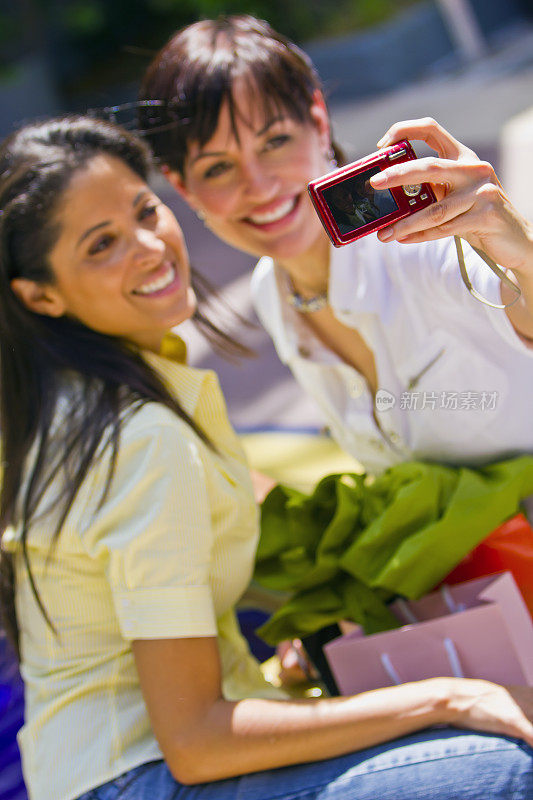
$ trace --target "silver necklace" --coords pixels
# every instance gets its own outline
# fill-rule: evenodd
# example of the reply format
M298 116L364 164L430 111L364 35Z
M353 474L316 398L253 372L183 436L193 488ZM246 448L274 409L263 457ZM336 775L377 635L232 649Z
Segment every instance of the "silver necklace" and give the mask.
M318 294L310 298L305 298L295 290L291 281L289 281L289 291L287 295L287 300L291 306L301 313L310 313L318 311L324 308L328 303L327 291Z

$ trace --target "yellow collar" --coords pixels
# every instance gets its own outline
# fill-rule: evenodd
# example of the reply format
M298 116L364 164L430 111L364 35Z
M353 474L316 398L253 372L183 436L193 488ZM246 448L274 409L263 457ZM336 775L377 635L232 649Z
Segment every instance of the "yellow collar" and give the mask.
M186 343L182 340L180 336L172 332L168 332L165 336L161 344L159 355L173 361L183 364L187 364L187 348Z

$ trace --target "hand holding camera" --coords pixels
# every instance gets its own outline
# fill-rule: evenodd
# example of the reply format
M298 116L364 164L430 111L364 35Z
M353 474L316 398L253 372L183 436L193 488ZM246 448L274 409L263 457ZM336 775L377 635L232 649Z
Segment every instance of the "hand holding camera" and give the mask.
M533 226L519 214L509 201L491 165L479 159L473 151L458 141L434 120L430 118L400 122L392 126L378 143L382 150L310 183L309 190L316 209L336 246L347 244L376 230L381 241L396 240L407 243L423 242L450 236L460 236L495 262L533 280ZM373 220L357 227L352 214L352 233L348 232L342 196L351 182L367 171L366 185L381 202ZM417 159L408 142L403 140L424 140L438 155ZM415 203L410 203L409 190L420 187ZM404 148L406 153L393 157Z
M308 189L315 208L333 244L338 247L349 243L391 224L436 202L436 198L430 186L426 183L405 184L383 189L376 187L372 179L380 176L381 171L387 169L390 165L417 159L414 150L406 139L334 171L309 183Z
M484 253L497 264L514 271L517 276L533 280L533 226L514 208L501 185L491 164L481 160L473 151L458 141L432 118L398 123L392 126L379 143L383 147L403 137L425 141L437 153L437 157L427 157L405 164L396 165L379 175L383 182L375 181L380 189L401 185L406 179L410 182L424 180L430 182L437 199L437 203L381 232L378 237L383 241L395 239L405 242L422 242L449 236L459 236ZM508 291L503 286L502 295Z

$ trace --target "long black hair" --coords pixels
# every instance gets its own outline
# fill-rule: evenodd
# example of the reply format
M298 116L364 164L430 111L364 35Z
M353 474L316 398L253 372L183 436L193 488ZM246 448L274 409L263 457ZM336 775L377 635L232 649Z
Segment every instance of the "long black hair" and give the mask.
M294 43L274 30L267 22L246 14L221 16L196 22L176 32L153 59L144 76L140 90L139 125L160 162L183 175L188 148L193 141L203 147L215 133L223 104L227 103L234 135L238 141L236 125L236 108L233 92L235 80L243 79L255 106L263 111L266 119L282 113L300 123L312 123L311 109L318 91L323 92L321 81L308 55ZM345 163L345 155L333 141L333 151L338 164Z
M29 125L8 137L0 148L0 421L3 469L0 503L0 536L10 525L21 528L22 552L35 598L51 626L32 574L27 545L28 533L35 512L55 477L61 472L61 493L55 500L59 515L52 542L52 547L89 468L99 452L110 451L108 479L102 502L111 480L118 446L121 422L147 401L161 402L187 423L209 444L206 437L132 345L90 329L67 315L57 318L30 312L11 289L11 280L21 277L41 283L55 282L48 258L60 231L55 212L72 176L98 154L115 156L146 181L152 165L150 150L139 138L111 123L85 116L59 118ZM18 651L18 628L14 605L14 573L12 556L4 550L0 558L1 602L4 627ZM65 386L70 386L71 411L62 417L60 427L54 424L60 399L65 396ZM200 320L222 345L232 341L202 314Z

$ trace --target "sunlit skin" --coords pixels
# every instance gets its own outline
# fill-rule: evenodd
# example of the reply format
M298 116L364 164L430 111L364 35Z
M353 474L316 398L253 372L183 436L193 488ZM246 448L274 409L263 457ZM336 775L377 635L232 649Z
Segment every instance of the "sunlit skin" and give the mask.
M202 213L209 228L222 239L237 248L257 256L269 255L293 275L301 274L305 282L312 286L314 272L322 285L329 262L329 247L327 237L309 199L307 185L311 179L331 169L329 121L323 101L319 97L310 109L311 121L303 125L283 114L266 119L263 112L251 102L247 87L237 81L233 90L237 109L236 122L238 142L234 135L227 106L222 107L217 128L211 140L201 147L195 142L191 143L183 176L167 171L167 177L184 196L191 206Z
M236 80L233 90L238 110L239 143L233 136L227 108L222 109L216 132L204 148L191 141L183 175L166 170L167 177L191 205L205 215L206 224L221 238L238 248L259 256L269 255L289 273L297 290L308 296L325 290L328 284L329 264L329 242L306 195L306 185L310 180L330 171L332 165L328 159L330 144L329 118L322 97L318 91L310 111L312 123L301 125L288 117L277 120L266 120L258 110L257 100ZM373 189L385 190L400 185L428 182L434 189L438 202L378 232L380 241L423 242L457 234L482 251L499 264L511 270L522 291L520 300L507 308L506 313L518 334L529 346L533 346L533 226L514 209L505 194L491 166L458 141L432 118L400 122L392 126L378 143L379 148L388 146L404 138L425 141L438 155L392 166L369 179ZM274 225L252 223L263 213L282 208L285 201L290 212ZM509 304L516 297L509 288L502 284L502 301ZM313 315L312 325L316 328L329 312L325 308ZM328 345L336 347L328 334ZM290 203L297 199L292 212Z
M98 155L73 175L54 217L61 231L48 259L56 281L44 286L22 279L13 280L13 288L34 311L52 316L71 315L96 331L125 339L134 344L157 352L163 337L168 330L191 316L195 308L195 297L190 285L189 260L181 229L172 213L151 190L143 180L120 160L106 155Z

